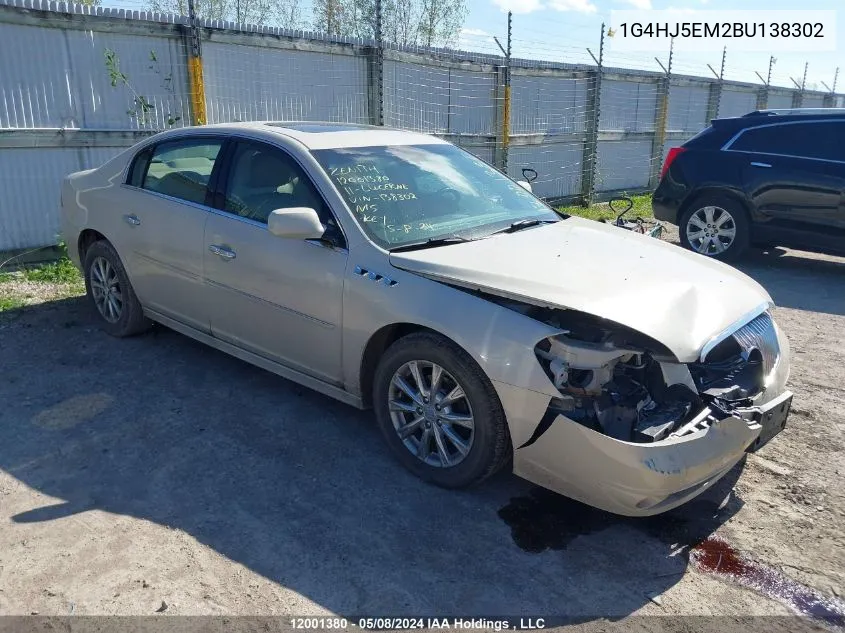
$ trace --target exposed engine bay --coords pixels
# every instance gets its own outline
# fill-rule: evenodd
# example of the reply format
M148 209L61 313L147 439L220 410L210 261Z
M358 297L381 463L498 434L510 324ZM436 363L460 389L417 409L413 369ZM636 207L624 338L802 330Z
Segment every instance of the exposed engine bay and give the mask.
M766 370L762 353L740 336L729 336L709 352L704 362L681 364L661 344L625 327L577 311L539 308L497 298L498 303L561 329L564 333L542 341L535 348L536 356L560 395L551 402L545 424L561 415L615 439L639 443L653 443L703 428L712 421L728 417L738 409L753 406L753 398L764 391ZM532 441L546 430L542 422Z

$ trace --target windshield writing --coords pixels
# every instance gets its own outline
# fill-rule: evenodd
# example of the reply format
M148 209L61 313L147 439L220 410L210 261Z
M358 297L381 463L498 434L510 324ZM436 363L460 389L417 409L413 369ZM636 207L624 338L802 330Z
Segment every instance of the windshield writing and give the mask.
M454 146L444 145L398 146L322 150L313 152L337 187L366 233L380 245L390 248L423 240L454 236L472 238L481 237L523 219L555 220L560 218L551 209L521 187L482 161Z

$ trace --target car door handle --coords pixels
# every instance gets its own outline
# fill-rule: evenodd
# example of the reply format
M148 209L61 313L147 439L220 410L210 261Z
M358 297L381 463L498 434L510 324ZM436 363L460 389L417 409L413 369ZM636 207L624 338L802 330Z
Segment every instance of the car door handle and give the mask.
M751 162L751 166L757 167L760 168L772 168L772 165L767 163L759 162Z
M215 245L209 245L209 251L225 260L232 260L236 258L236 253L229 249L221 246Z
M138 226L141 224L141 220L137 216L133 214L125 215L124 214L123 218L129 225L134 226Z

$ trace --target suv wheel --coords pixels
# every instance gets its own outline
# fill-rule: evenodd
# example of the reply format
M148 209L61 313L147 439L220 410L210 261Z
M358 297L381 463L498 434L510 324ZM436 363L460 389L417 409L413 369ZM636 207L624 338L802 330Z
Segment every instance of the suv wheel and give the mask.
M679 225L681 242L684 247L704 255L725 261L733 261L740 257L749 245L749 222L745 209L733 199L725 196L711 196L696 200L683 215Z
M142 307L135 294L119 256L111 244L105 241L98 241L91 245L86 254L83 267L87 294L101 319L101 328L112 336L121 337L129 336L145 331L151 326L151 322L144 317Z
M378 424L395 457L409 470L424 480L446 488L460 488L479 483L500 469L510 455L510 440L505 415L492 384L474 360L448 339L432 333L415 333L400 339L386 351L377 368L374 383L373 403Z

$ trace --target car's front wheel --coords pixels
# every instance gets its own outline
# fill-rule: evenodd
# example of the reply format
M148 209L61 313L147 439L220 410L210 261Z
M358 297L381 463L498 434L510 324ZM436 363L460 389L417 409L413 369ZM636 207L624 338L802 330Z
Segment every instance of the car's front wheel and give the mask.
M737 201L725 196L708 196L695 201L682 216L679 226L681 243L684 247L701 254L725 261L736 261L748 248L750 233L748 217L744 208Z
M102 327L108 334L118 337L130 336L145 331L152 323L144 317L142 307L135 294L119 256L112 245L105 241L96 241L86 252L83 267L87 294L99 315Z
M397 341L386 351L377 368L374 383L373 402L377 420L383 434L394 455L405 467L424 480L446 488L460 488L479 483L497 471L510 455L510 441L505 416L492 384L475 361L451 341L433 333L422 332L409 335Z

